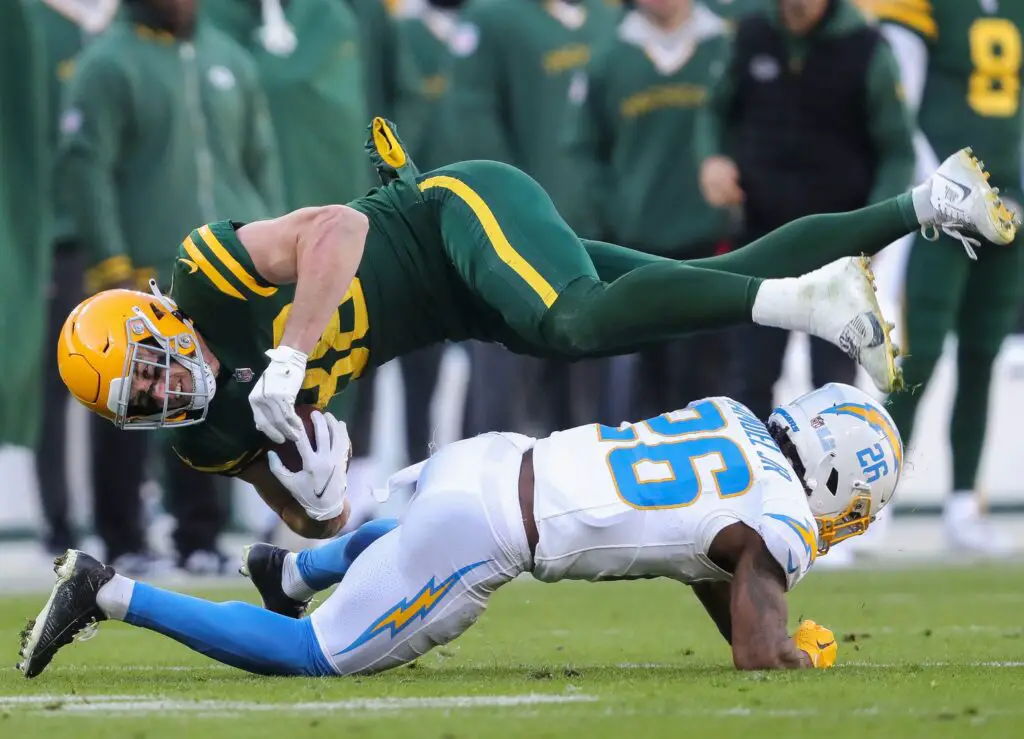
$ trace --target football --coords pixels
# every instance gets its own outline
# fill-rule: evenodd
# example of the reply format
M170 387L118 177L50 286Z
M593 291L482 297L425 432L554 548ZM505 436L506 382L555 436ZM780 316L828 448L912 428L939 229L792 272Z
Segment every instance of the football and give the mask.
M277 453L281 461L286 468L293 472L301 471L303 464L296 444L289 440L279 444L271 444L269 450ZM302 422L311 446L316 450L315 433L314 426L311 419L311 413L317 408L310 404L296 406L295 410Z

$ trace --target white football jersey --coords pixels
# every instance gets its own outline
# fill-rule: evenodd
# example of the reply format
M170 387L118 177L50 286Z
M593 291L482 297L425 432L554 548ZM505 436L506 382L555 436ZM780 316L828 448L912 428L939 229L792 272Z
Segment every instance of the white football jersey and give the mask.
M533 576L545 581L568 579L602 580L664 576L690 583L702 580L728 580L731 576L712 563L706 554L716 534L726 526L740 521L758 532L786 574L788 589L794 586L809 568L817 553L817 529L801 481L762 423L742 404L725 396L705 399L655 418L615 428L593 424L553 434L534 445L535 511L539 534Z

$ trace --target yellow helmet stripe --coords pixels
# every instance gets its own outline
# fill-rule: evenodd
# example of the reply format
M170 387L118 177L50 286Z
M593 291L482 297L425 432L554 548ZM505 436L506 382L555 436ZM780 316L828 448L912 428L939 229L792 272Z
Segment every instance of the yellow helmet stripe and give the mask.
M203 273L213 284L220 291L234 298L245 301L247 299L229 282L220 274L216 268L197 247L189 236L182 242L182 246L191 258Z
M272 286L266 287L261 287L239 262L235 259L214 234L208 225L203 225L197 232L203 241L213 254L241 283L245 288L262 297L268 297L273 295L277 292L277 288Z

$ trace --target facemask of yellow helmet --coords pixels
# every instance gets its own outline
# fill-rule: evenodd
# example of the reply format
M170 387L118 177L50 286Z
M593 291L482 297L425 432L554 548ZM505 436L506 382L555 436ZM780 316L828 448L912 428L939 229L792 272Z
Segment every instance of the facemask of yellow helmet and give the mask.
M57 346L58 364L62 379L76 400L122 429L147 429L186 426L203 422L216 389L215 377L203 355L201 343L191 321L180 312L174 302L160 292L155 282L150 280L151 294L124 289L104 291L88 298L74 309L64 324Z

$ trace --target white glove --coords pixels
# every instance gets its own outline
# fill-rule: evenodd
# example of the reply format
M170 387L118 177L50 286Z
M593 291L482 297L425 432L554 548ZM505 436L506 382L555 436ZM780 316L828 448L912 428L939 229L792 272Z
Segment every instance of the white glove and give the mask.
M287 439L295 442L305 436L303 424L294 410L296 399L304 381L307 355L287 346L280 346L264 352L271 360L249 396L256 428L278 445Z
M351 445L345 423L336 419L332 414L314 411L311 415L315 433L316 450L314 451L306 434L302 433L296 443L304 468L298 472L293 472L284 466L276 452L268 452L268 464L272 473L302 506L310 517L318 521L330 520L341 514L344 509L347 486L347 467L351 452Z

